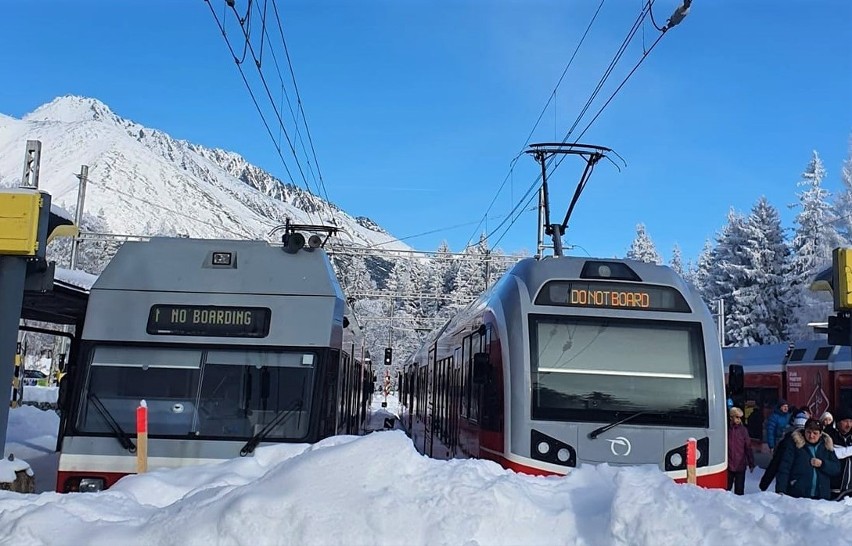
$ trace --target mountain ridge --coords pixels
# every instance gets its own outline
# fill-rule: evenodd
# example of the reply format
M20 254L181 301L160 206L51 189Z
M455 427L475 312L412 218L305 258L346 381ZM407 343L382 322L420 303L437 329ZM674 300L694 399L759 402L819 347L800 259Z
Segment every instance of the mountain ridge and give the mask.
M85 211L101 214L111 232L137 235L174 234L213 238L223 235L264 239L271 229L287 220L301 224L333 223L344 231L344 241L367 245L381 244L384 248L406 250L411 248L396 241L388 232L367 217L350 215L337 206L290 182L282 181L237 153L219 148L210 148L175 138L164 131L148 127L118 115L99 99L66 94L40 106L20 119L0 113L0 186L19 185L22 165L17 159L27 139L42 140L41 187L53 195L54 202L69 210L76 209L77 180L73 175L82 163L89 165L89 186L86 193ZM143 233L139 231L154 231L167 233Z

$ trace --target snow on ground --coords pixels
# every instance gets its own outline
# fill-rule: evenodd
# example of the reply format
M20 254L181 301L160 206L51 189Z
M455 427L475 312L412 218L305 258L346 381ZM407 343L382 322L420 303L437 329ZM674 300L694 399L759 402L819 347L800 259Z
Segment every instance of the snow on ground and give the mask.
M402 431L391 430L360 437L335 437L313 444L264 446L254 456L202 467L152 471L142 476L128 476L107 492L62 495L50 492L28 495L0 491L0 544L55 545L274 545L281 544L314 545L598 545L661 546L690 544L799 546L812 543L846 544L852 535L851 500L844 503L796 499L756 491L760 470L748 475L746 496L738 497L728 492L675 484L654 468L644 467L583 466L565 477L531 477L508 471L491 462L467 460L439 461L420 456ZM50 471L45 464L52 454L58 420L55 413L25 406L10 411L8 451L27 459L36 471L37 485ZM375 397L370 428L381 429L397 410L397 399L388 397L388 408L380 408L381 397Z

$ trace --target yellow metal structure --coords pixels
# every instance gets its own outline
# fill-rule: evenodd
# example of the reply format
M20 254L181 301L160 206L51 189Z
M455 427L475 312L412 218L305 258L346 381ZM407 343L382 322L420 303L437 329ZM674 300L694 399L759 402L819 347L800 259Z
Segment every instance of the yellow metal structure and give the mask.
M848 310L852 309L852 248L836 248L833 252L833 270L834 274L833 283L833 288L834 304L835 310Z
M42 195L38 190L17 189L0 192L0 255L34 256L37 252L39 243L38 239L39 213L42 203Z

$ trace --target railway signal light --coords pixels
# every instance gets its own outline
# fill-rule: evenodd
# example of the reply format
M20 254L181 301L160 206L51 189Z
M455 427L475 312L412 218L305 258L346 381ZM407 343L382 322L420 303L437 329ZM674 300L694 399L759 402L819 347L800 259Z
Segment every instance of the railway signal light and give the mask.
M392 364L392 349L391 347L387 347L386 349L385 347L384 358L384 365L389 366Z
M836 315L828 317L828 343L832 345L843 346L852 346L852 315L848 312L841 312Z

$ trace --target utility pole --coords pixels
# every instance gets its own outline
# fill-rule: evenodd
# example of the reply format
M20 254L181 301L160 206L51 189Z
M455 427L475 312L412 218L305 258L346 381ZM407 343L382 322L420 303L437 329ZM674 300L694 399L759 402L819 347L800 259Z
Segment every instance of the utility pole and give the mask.
M726 333L725 328L725 307L723 298L716 299L716 313L715 313L717 320L717 333L719 341L721 347L725 347L725 337Z
M82 164L80 174L76 175L79 180L77 202L75 214L75 223L78 227L82 225L82 221L88 172L88 166ZM78 260L78 254L80 238L77 236L72 239L70 265L70 269L75 270Z

